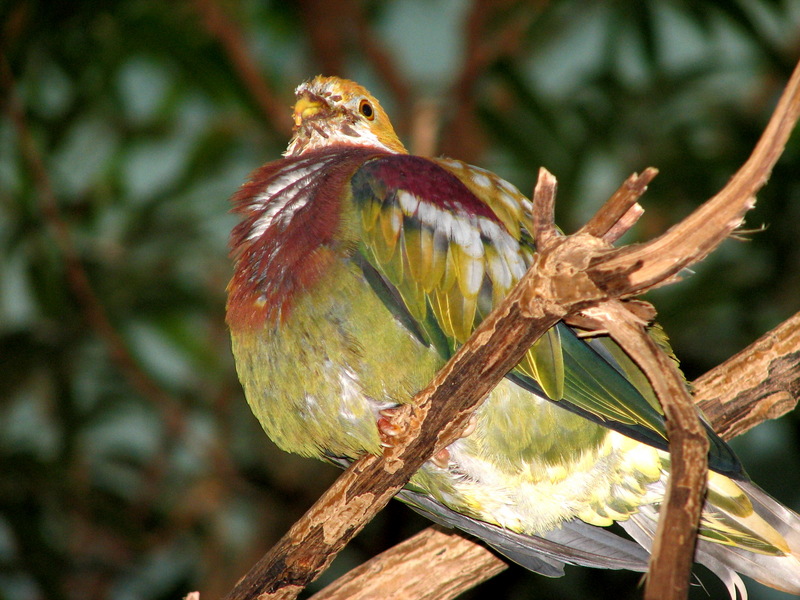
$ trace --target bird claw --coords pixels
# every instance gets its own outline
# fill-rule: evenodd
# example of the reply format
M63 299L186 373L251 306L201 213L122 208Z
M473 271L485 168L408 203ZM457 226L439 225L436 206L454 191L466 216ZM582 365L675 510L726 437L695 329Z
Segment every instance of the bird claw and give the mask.
M403 410L402 406L384 409L379 411L379 417L377 421L377 425L381 442L381 446L385 448L391 448L395 446L393 440L404 431L403 427L398 426L397 422L400 418Z
M442 469L447 469L449 466L450 458L450 454L449 449L445 448L438 451L431 457L430 461L436 466Z
M443 448L435 453L430 460L434 465L440 468L445 469L449 468L451 455L450 451L446 448ZM474 433L477 427L477 418L473 413L467 421L462 430L459 436L460 439L465 438Z
M462 431L459 438L465 438L469 436L474 433L477 427L477 417L473 413L469 418Z
M391 448L395 447L394 439L405 430L396 424L400 420L404 410L408 410L404 405L380 410L377 425L380 437L380 445L384 448ZM443 469L447 469L450 463L451 453L447 448L443 448L435 453L430 460L435 466ZM477 417L473 414L469 418L465 424L458 438L464 438L474 433L477 426Z

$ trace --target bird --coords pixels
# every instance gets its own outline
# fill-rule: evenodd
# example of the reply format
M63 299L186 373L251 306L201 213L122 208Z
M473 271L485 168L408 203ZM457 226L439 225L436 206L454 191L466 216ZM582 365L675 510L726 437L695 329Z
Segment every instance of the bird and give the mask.
M410 402L524 274L535 258L530 199L493 172L453 159L409 155L378 100L355 81L319 75L300 84L295 91L293 135L282 157L256 169L231 199L238 220L229 239L234 271L227 290L226 316L237 372L248 404L268 436L285 451L344 466L366 453L378 454L392 441L391 410ZM429 459L397 497L437 523L472 534L523 567L550 577L563 576L565 564L645 572L670 467L664 415L643 373L607 335L591 335L561 321L539 339L478 408L459 439ZM695 556L724 582L732 598L747 595L740 573L785 592L800 594L800 517L754 485L730 447L704 423L710 444L707 490ZM665 337L654 324L651 332L667 348ZM606 529L617 522L630 537Z

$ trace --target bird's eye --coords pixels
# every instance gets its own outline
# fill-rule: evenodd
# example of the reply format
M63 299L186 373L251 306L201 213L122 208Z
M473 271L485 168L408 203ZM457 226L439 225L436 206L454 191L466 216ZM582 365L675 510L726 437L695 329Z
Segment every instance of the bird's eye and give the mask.
M374 110L370 102L365 99L361 99L359 106L359 110L362 115L369 120L374 120Z

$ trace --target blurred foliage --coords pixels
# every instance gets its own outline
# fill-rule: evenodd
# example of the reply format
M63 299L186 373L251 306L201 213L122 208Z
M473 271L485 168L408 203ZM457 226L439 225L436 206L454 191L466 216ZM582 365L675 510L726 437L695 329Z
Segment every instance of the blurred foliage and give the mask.
M412 146L469 160L498 172L526 190L542 164L559 178L558 218L565 231L576 229L629 174L652 164L662 171L643 200L647 212L635 232L642 240L660 233L721 187L751 151L800 52L800 4L792 0L555 2L431 0L286 2L213 0L160 3L143 0L74 1L4 0L0 3L1 116L0 125L0 600L112 598L116 600L175 599L196 588L208 599L224 593L336 476L334 469L281 453L262 434L244 401L232 366L224 320L224 290L230 271L225 242L233 221L225 201L255 166L279 156L287 141L292 89L317 71L356 78L379 96ZM688 375L695 378L798 310L800 283L800 135L795 135L746 225L767 229L727 243L682 283L651 294ZM796 415L759 427L736 443L753 478L796 510L800 505L800 447ZM572 597L638 598L637 575L570 568L562 580L550 580L513 568L467 595L472 598ZM425 525L410 510L392 504L337 560L326 581ZM413 130L432 110L440 126L435 149ZM753 584L751 598L782 597Z

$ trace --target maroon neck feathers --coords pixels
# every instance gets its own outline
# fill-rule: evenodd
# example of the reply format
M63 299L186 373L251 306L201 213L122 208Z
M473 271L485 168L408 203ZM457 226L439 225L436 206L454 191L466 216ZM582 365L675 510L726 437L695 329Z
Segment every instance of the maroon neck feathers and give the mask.
M363 148L328 149L306 153L300 157L287 158L270 163L257 170L232 198L234 209L243 219L232 231L230 246L236 270L228 288L227 322L232 329L254 329L269 323L276 324L287 317L296 295L310 288L328 269L341 251L337 236L342 210L341 204L351 175L368 158L383 153Z

